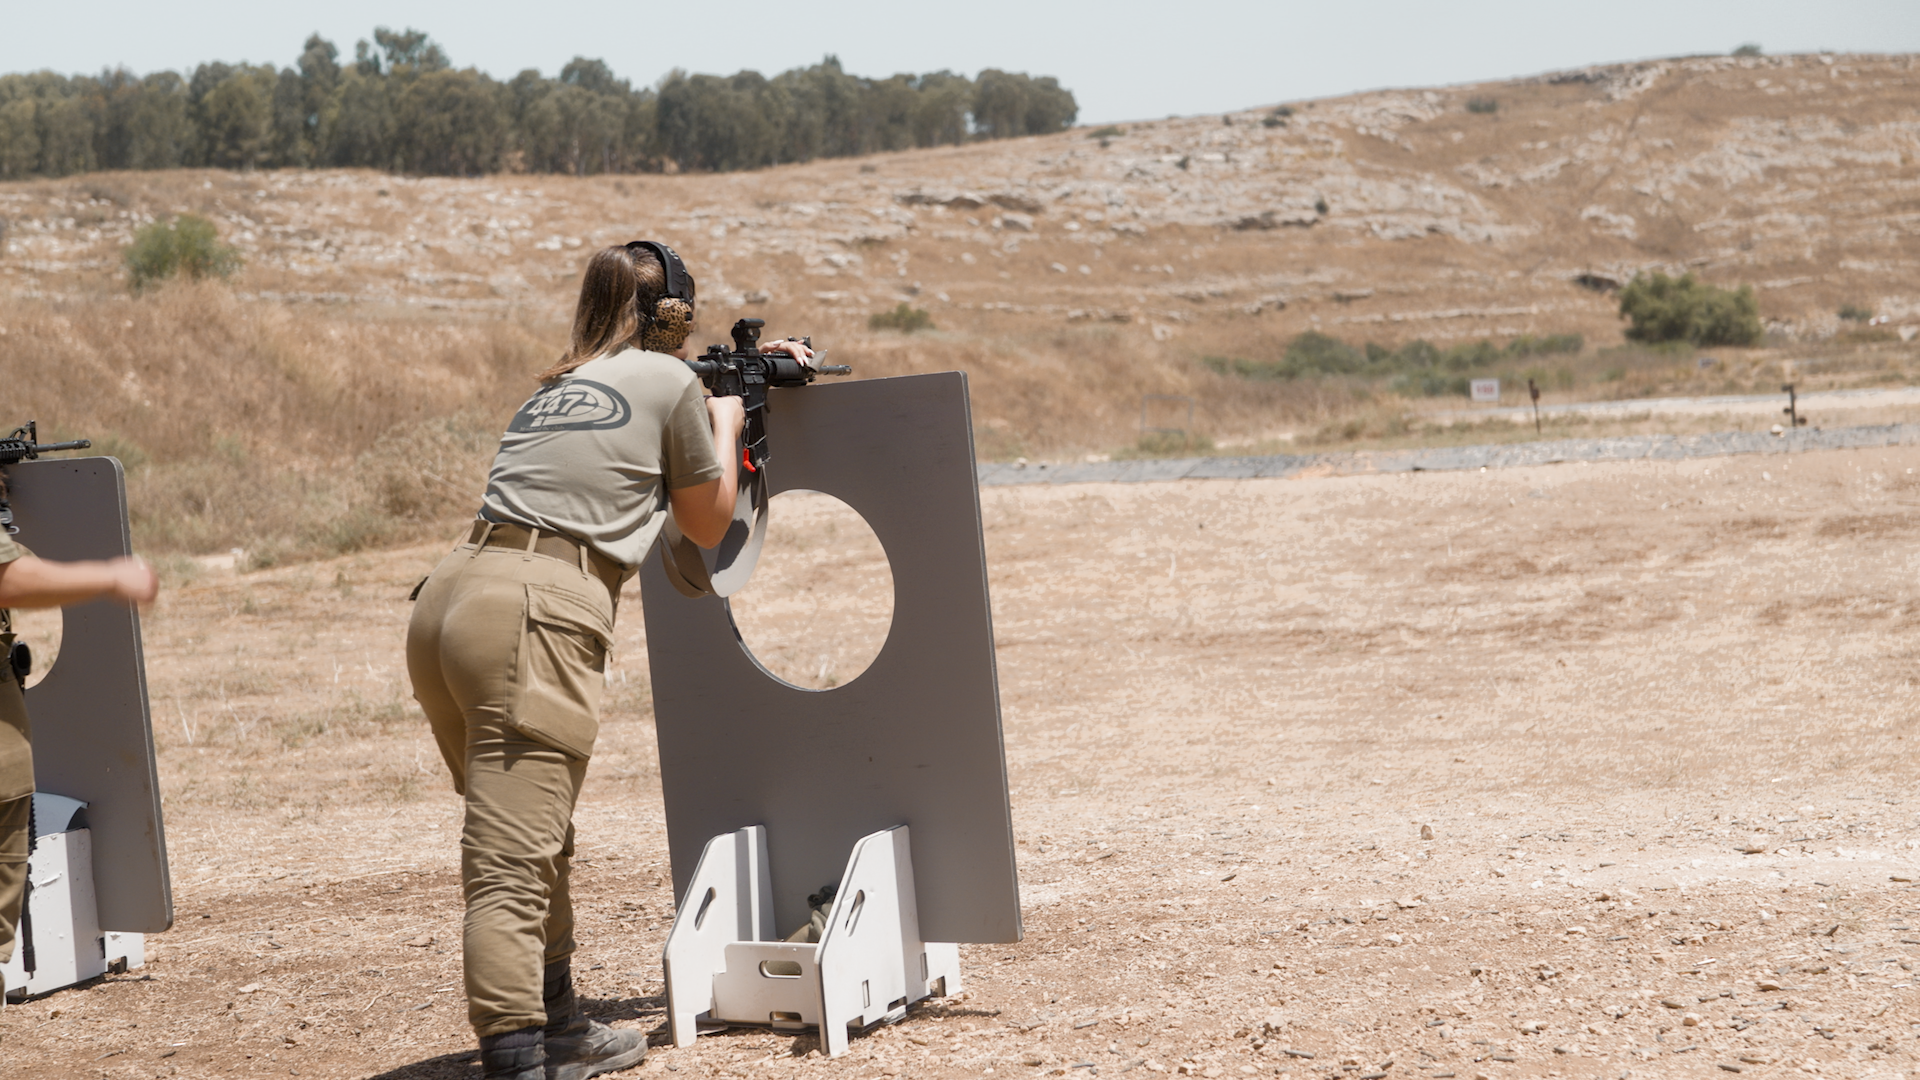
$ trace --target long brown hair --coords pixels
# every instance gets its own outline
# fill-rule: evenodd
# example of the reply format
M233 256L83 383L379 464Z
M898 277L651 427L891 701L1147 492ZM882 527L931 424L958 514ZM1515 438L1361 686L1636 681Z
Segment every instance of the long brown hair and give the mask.
M636 345L665 290L665 273L657 257L650 250L616 246L596 251L586 267L572 328L570 346L553 365L536 376L542 382L555 379L594 359L630 344ZM686 275L690 297L695 287L691 273Z

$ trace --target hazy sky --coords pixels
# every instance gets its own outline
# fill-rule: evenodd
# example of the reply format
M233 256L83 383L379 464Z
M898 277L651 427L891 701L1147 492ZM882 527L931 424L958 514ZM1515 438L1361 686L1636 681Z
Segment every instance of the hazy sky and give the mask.
M1726 51L1750 41L1772 51L1920 52L1920 0L1612 0L1579 4L1555 0L1405 0L1288 2L1111 0L1076 4L984 0L938 5L863 0L573 3L546 7L493 0L336 0L314 7L236 0L195 0L181 7L128 0L101 0L75 9L41 0L0 0L0 71L95 72L109 66L185 70L206 59L291 64L308 34L317 30L351 57L353 44L377 26L418 27L440 42L457 66L476 66L500 78L532 66L550 75L575 55L598 57L635 84L650 84L673 67L722 74L749 67L770 73L836 53L849 73L874 76L945 69L971 74L986 66L1056 76L1078 96L1083 123L1213 112L1372 88L1477 82L1608 61Z

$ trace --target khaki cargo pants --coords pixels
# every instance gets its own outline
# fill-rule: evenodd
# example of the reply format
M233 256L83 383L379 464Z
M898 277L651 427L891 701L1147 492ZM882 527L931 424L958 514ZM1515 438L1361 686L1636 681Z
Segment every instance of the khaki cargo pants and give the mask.
M22 760L14 753L0 776L0 794L11 794L24 787L25 796L0 801L0 963L9 962L15 949L24 898L30 848L29 832L32 782L32 768L30 753ZM23 694L9 669L5 669L5 650L0 648L0 722L22 733L29 731Z
M594 743L615 605L607 585L578 566L543 554L468 543L446 557L419 590L407 635L407 661L412 684L465 805L462 852L464 971L470 1021L480 1037L544 1024L543 966L571 955L575 948L568 880L574 838L571 817Z

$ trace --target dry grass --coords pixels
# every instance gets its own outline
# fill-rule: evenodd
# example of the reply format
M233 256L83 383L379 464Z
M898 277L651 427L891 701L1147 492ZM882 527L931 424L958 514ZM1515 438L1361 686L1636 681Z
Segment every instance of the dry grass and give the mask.
M643 233L674 243L699 274L704 343L741 315L763 316L777 333L809 333L862 378L958 368L970 373L979 452L988 459L1159 453L1138 441L1143 394L1192 397L1195 435L1227 449L1430 438L1426 414L1459 401L1398 398L1386 383L1324 378L1265 383L1211 373L1204 356L1270 361L1306 329L1387 346L1582 333L1587 353L1517 362L1500 372L1513 396L1532 375L1555 401L1909 383L1920 376L1920 304L1907 196L1920 173L1911 57L1703 58L1598 69L1573 79L1368 94L1298 105L1283 127L1260 123L1267 111L1138 123L1101 141L1079 132L715 176L416 179L360 171L108 174L0 185L0 337L9 393L0 418L93 437L134 464L139 543L152 552L206 553L241 546L266 559L343 551L420 536L472 508L493 432L560 341L584 254ZM1691 355L1620 351L1614 296L1579 284L1643 269L1691 270L1717 285L1756 284L1770 336L1764 349L1710 351L1720 363L1702 372ZM171 287L128 297L119 252L141 223L182 211L208 216L247 261L230 286ZM869 317L903 303L929 311L937 330L909 334L868 328ZM1842 322L1842 305L1891 316L1890 326ZM1497 115L1468 113L1473 96L1497 97Z
M525 376L544 355L539 333L514 319L361 311L344 314L242 301L226 286L177 283L138 298L109 294L52 302L0 300L9 368L9 414L38 420L46 437L86 437L127 464L137 543L143 550L197 554L243 546L258 564L291 555L335 554L418 537L423 529L444 530L448 516L471 512L498 428L531 383Z
M86 437L127 464L137 547L156 554L200 555L241 549L254 567L405 542L448 531L475 507L498 432L565 329L552 312L526 308L461 313L370 304L332 305L261 302L224 284L182 282L134 295L102 289L55 299L0 299L9 371L9 416L39 421L46 437ZM846 317L815 316L812 333L867 378L961 368L973 374L981 457L995 459L1096 449L1132 432L1139 393L1188 394L1214 400L1207 423L1237 426L1289 417L1308 424L1340 415L1369 390L1332 384L1222 386L1225 380L1178 358L1158 342L1105 325L1071 325L1035 332L1013 320L967 333L873 333Z

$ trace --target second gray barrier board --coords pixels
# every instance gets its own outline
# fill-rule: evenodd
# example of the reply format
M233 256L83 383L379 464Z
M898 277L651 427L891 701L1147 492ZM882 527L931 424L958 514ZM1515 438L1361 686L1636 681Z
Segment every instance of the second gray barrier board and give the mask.
M112 601L98 600L64 609L61 653L42 681L26 690L25 699L33 730L36 788L85 802L91 837L100 929L154 934L170 928L173 912L144 669L138 612ZM106 456L21 462L6 469L22 544L40 557L63 560L96 560L128 555L130 542L123 473L119 461Z

